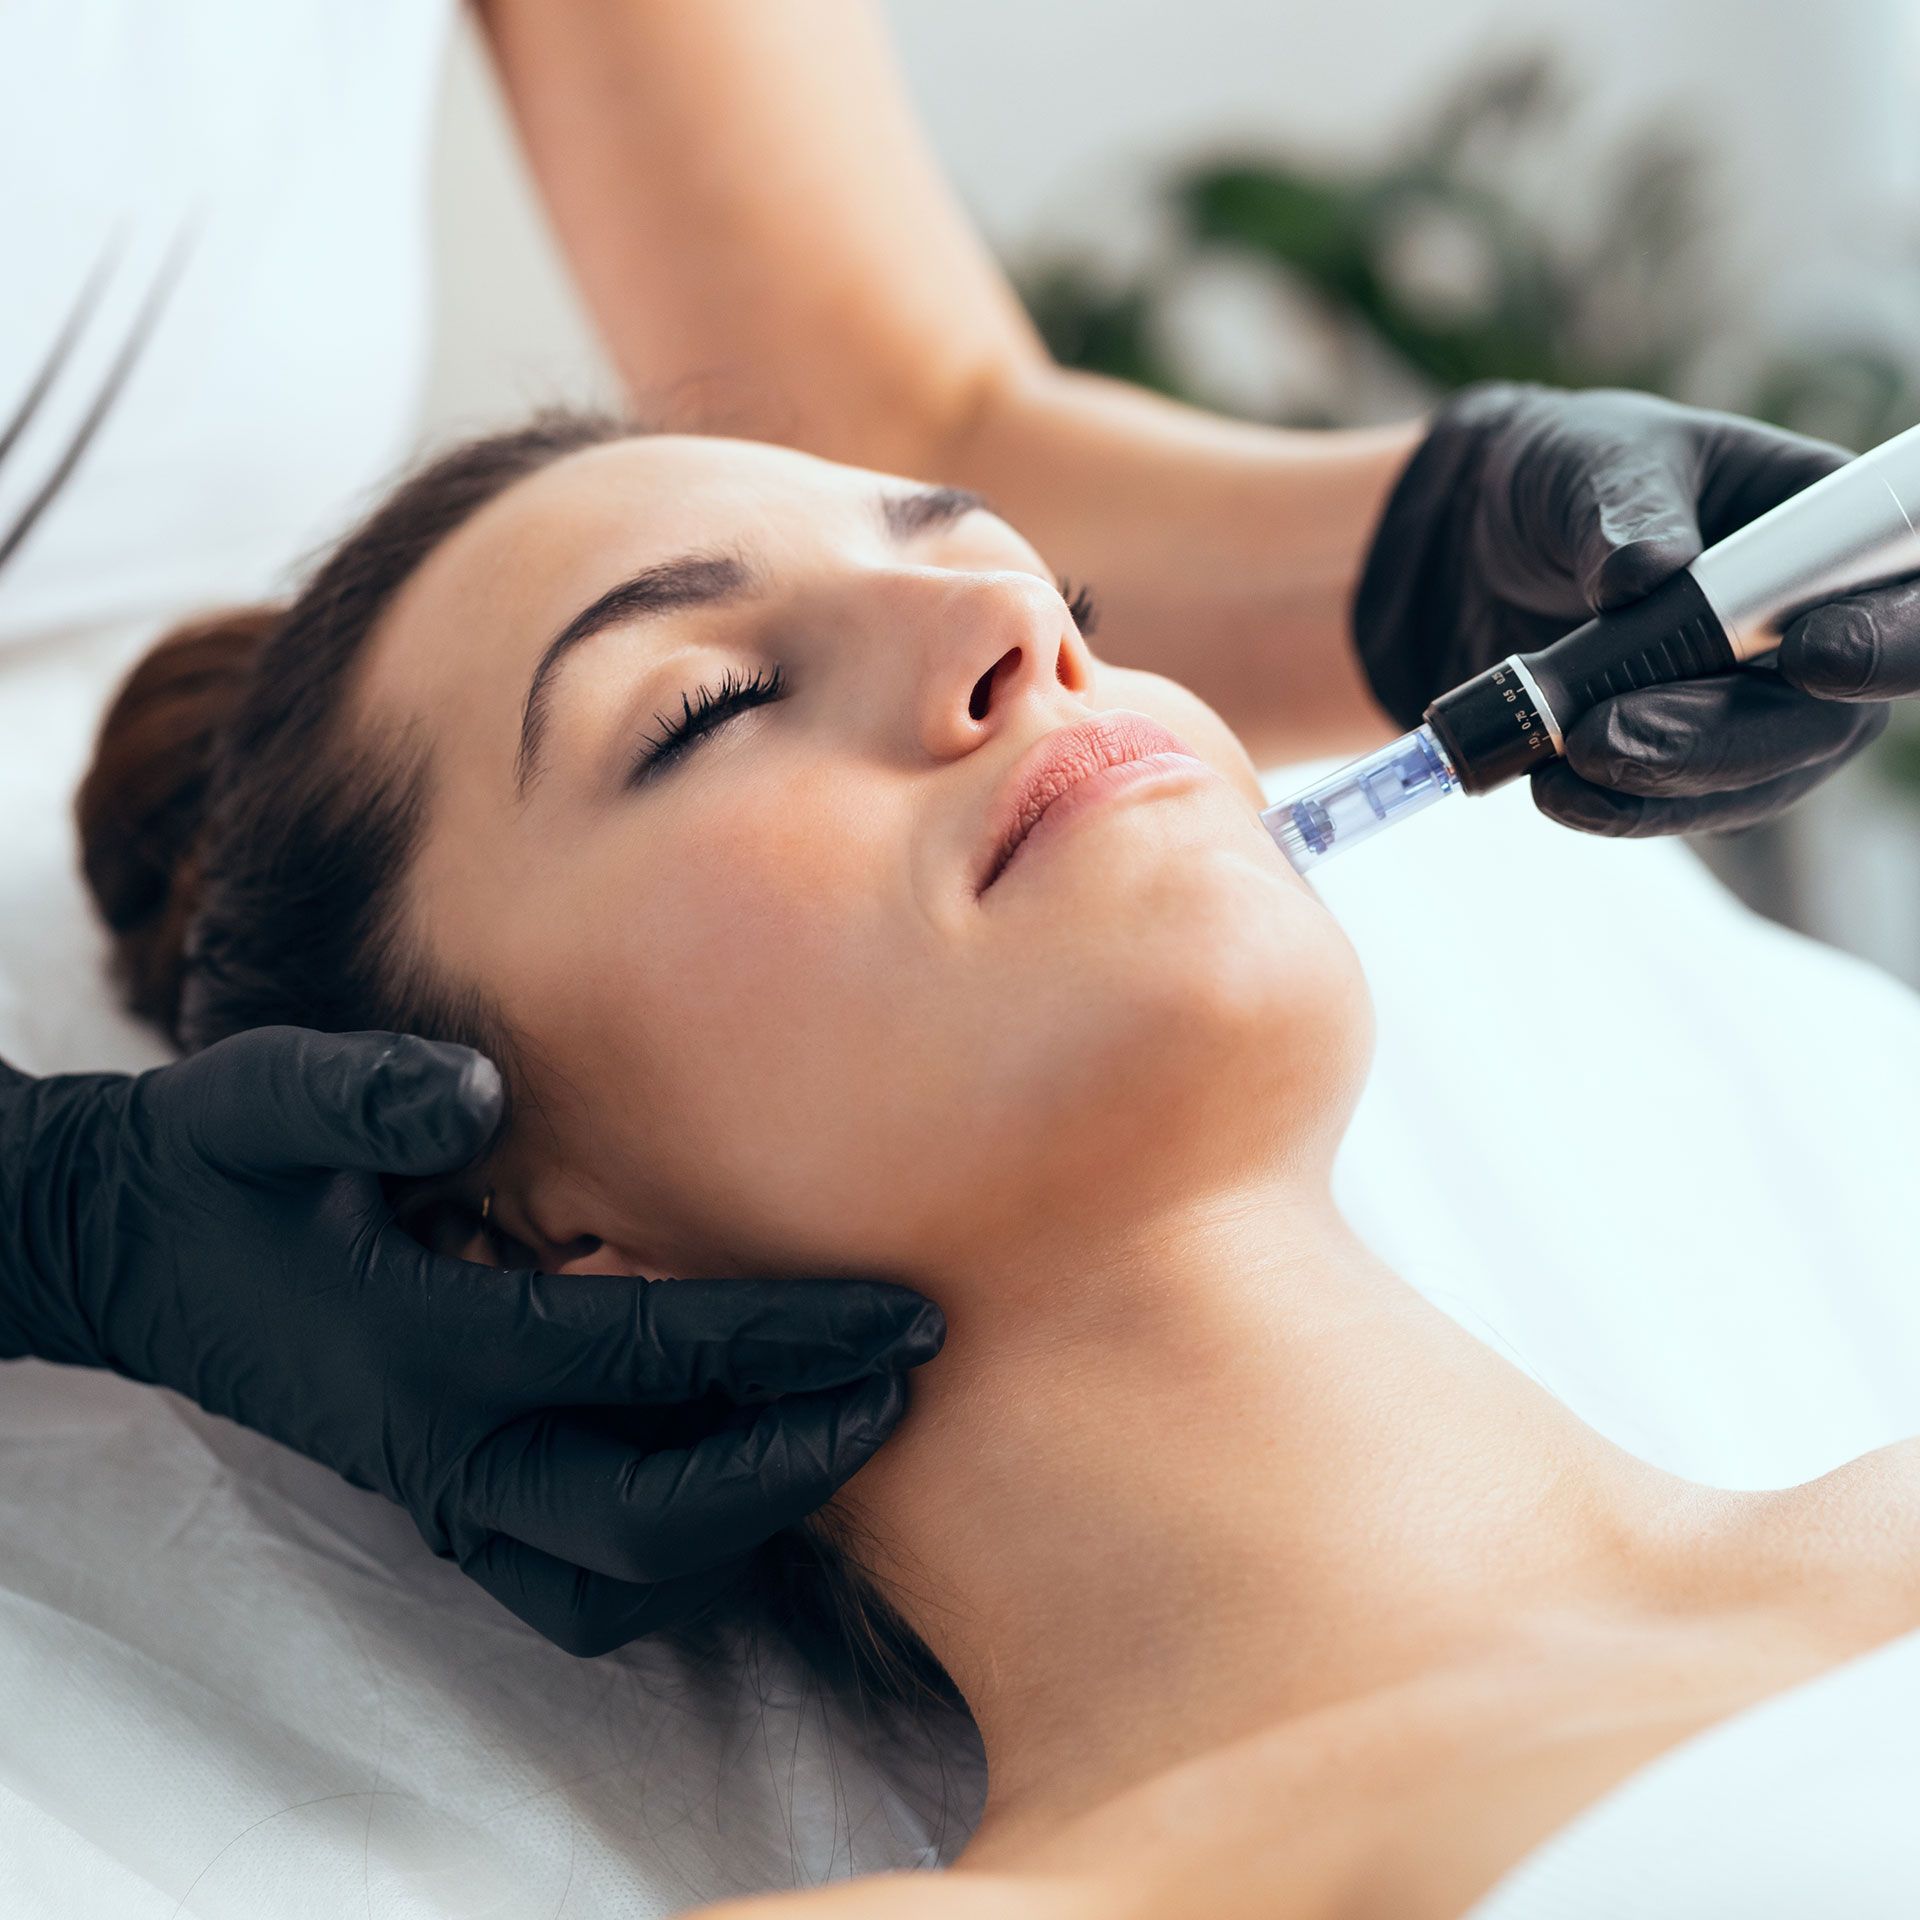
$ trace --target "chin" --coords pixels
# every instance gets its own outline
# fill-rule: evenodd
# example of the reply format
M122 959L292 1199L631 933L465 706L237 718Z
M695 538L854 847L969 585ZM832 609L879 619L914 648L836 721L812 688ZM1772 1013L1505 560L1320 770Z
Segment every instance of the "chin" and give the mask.
M1161 1189L1171 1198L1283 1160L1329 1165L1364 1081L1373 1041L1373 1008L1357 955L1339 924L1285 863L1255 818L1230 834L1195 808L1165 815L1128 833L1090 834L1073 859L1058 861L1047 888L1047 990L1036 990L1024 1057L1007 1063L1018 1115L1001 1139L1055 1194L1123 1193L1142 1199Z

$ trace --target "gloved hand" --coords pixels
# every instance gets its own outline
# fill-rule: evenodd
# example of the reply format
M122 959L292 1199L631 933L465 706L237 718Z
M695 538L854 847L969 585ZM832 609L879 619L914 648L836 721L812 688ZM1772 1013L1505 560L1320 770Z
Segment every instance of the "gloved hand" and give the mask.
M1570 392L1495 382L1461 391L1440 408L1389 500L1369 553L1354 608L1355 645L1379 703L1403 727L1417 726L1430 700L1512 653L1538 648L1603 610L1640 598L1714 542L1845 462L1843 450L1747 420L1625 391ZM1537 806L1566 825L1615 836L1745 827L1791 804L1874 738L1888 721L1887 699L1920 691L1920 582L1849 596L1805 613L1786 630L1774 664L1634 691L1603 701L1567 731L1564 754L1530 775Z
M375 1172L426 1176L460 1169L487 1144L502 1116L500 1076L479 1054L416 1039L262 1028L139 1078L100 1075L29 1079L0 1064L0 1355L100 1366L174 1388L210 1410L270 1435L405 1506L429 1543L547 1637L581 1655L603 1651L688 1613L724 1586L730 1561L819 1505L876 1450L905 1410L904 1371L934 1355L945 1334L939 1309L906 1288L865 1281L642 1280L500 1271L434 1256L394 1225Z

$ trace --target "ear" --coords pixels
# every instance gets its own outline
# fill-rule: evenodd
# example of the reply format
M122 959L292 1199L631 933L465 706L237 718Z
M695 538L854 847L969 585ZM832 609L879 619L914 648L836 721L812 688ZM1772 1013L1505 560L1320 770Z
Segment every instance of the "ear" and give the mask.
M562 1258L542 1262L543 1270L563 1274L591 1274L633 1276L648 1280L663 1277L660 1273L649 1270L651 1263L604 1241L595 1240L590 1236L580 1236L580 1250L566 1253Z
M636 1277L647 1280L663 1277L664 1267L639 1251L585 1232L562 1236L545 1234L521 1223L520 1209L497 1198L490 1212L484 1253L465 1255L493 1265L531 1267L553 1275L596 1274Z
M434 1253L483 1265L502 1265L488 1222L478 1212L479 1201L450 1182L392 1184L388 1189L397 1224Z
M531 1267L547 1273L620 1275L651 1279L662 1277L665 1267L618 1244L584 1232L560 1240L540 1233L528 1221L526 1210L502 1190L467 1180L414 1184L391 1193L397 1223L434 1253L488 1267Z
M505 1166L498 1167L488 1221L503 1265L531 1265L546 1273L622 1275L656 1279L667 1270L653 1249L637 1244L633 1221L619 1218L564 1174L537 1173L530 1176Z

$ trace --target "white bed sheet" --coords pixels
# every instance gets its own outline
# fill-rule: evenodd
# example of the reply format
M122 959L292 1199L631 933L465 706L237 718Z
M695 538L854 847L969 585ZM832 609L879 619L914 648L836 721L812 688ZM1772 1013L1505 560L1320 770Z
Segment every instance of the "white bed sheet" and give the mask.
M775 1657L724 1659L700 1670L645 1647L581 1664L547 1648L420 1548L403 1516L304 1462L163 1395L105 1378L25 1365L0 1370L0 1913L63 1920L199 1917L638 1920L746 1889L952 1857L980 1791L976 1752L959 1735L924 1755L876 1752L855 1728L829 1726L801 1676ZM1920 1261L1908 1215L1920 1177L1920 1000L1882 974L1750 916L1680 846L1592 842L1540 821L1524 789L1431 814L1322 876L1321 889L1360 947L1379 1007L1377 1066L1336 1171L1340 1198L1358 1227L1409 1279L1621 1442L1668 1467L1727 1485L1788 1484L1920 1427ZM112 1009L72 867L65 806L105 689L140 637L122 634L19 655L0 670L0 1053L36 1068L144 1064L158 1051Z

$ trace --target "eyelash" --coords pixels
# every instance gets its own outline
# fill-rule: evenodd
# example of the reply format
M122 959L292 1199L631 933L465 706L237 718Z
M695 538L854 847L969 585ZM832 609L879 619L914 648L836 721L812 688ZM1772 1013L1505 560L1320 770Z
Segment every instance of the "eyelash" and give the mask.
M717 686L703 686L692 695L681 694L681 711L677 716L655 715L660 732L649 738L630 776L636 781L661 770L705 736L738 714L780 698L786 690L785 672L779 665L745 674L728 669ZM1056 585L1080 634L1088 638L1098 629L1099 610L1093 591L1060 575Z
M1057 579L1057 587L1082 638L1090 637L1097 629L1099 621L1099 607L1092 589L1084 585L1077 587L1064 575Z
M787 688L783 668L776 666L744 674L728 669L717 686L703 686L692 696L682 693L678 716L655 715L660 732L649 739L634 768L632 778L639 779L659 771L703 737L739 713L780 698Z

